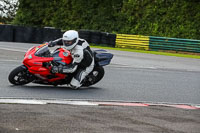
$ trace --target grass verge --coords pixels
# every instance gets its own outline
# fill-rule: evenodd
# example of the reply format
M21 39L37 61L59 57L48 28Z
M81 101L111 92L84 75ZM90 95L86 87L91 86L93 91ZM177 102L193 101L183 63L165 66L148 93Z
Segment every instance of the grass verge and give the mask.
M192 55L192 53L171 53L172 51L167 52L151 51L140 50L130 49L120 48L116 48L105 46L98 46L91 44L91 47L96 48L104 49L113 50L125 51L132 52L144 53L151 54L159 55L172 56L180 57L191 58L200 59L200 55Z

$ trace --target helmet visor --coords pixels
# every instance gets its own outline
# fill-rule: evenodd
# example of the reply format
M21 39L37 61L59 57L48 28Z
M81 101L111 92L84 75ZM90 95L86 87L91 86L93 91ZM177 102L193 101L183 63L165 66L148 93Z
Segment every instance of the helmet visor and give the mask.
M65 46L68 47L66 46L71 46L72 45L76 42L77 38L76 38L72 40L63 40L64 47Z

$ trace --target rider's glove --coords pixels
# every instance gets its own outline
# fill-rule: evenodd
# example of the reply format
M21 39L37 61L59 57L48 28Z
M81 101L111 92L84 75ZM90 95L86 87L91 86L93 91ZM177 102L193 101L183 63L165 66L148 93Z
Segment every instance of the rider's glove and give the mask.
M54 47L56 45L53 41L49 41L48 43L48 47Z
M51 72L54 73L58 73L59 72L59 68L57 66L53 66Z
M51 70L52 73L63 73L63 66L61 65L57 66L53 66Z
M60 65L58 66L53 66L51 72L54 73L72 73L77 69L77 65L73 64L65 66Z
M76 63L72 64L66 66L63 66L62 73L71 73L75 72L78 66L77 67Z

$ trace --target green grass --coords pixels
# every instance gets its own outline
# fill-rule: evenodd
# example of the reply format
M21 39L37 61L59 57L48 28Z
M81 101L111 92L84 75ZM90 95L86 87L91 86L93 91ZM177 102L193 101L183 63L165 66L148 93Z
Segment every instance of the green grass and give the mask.
M96 48L104 49L113 50L125 51L132 52L144 53L151 54L159 55L172 56L180 57L191 58L200 59L200 55L192 55L188 54L174 53L166 52L152 51L139 50L131 49L120 48L116 48L105 46L98 46L91 44L91 47Z

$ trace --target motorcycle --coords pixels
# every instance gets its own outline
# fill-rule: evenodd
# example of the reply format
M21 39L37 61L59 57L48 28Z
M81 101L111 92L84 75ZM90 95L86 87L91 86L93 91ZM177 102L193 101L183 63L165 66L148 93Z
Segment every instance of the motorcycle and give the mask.
M62 64L69 65L72 63L73 59L71 54L70 51L60 47L51 53L48 47L48 43L45 43L38 46L35 46L31 48L26 52L24 56L23 65L17 67L11 71L8 77L9 82L14 85L23 85L33 82L31 83L50 85L54 85L54 86L67 84L68 86L75 73L65 73L67 74L60 73L56 73L52 72L52 67L54 66L58 66ZM101 80L104 76L105 72L103 66L110 64L112 57L113 59L113 54L109 53L105 50L94 50L93 53L94 53L94 57L95 63L93 71L88 75L85 78L82 82L82 87L87 87L95 84Z

